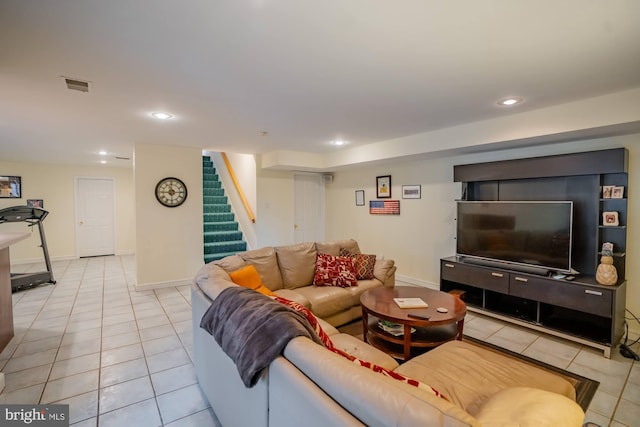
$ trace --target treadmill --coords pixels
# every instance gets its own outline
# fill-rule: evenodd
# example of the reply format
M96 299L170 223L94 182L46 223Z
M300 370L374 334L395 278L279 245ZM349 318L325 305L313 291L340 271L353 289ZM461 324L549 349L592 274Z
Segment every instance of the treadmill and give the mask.
M42 248L46 266L46 271L39 272L11 274L11 286L13 292L46 283L56 284L54 278L49 257L44 230L42 222L48 214L48 211L40 208L27 206L15 206L0 210L0 224L18 222L27 222L29 227L38 226L41 243L40 247Z

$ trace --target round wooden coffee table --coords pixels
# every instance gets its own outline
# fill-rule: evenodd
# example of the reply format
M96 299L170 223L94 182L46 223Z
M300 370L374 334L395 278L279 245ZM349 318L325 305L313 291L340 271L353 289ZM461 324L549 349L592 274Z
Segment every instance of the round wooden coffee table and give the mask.
M368 290L361 295L362 316L364 341L369 343L396 358L405 361L429 348L435 347L445 342L455 339L461 340L466 312L466 305L459 297L443 292L422 287L404 286L380 287ZM420 298L428 304L428 308L401 308L394 302L394 298ZM385 320L403 325L404 329L403 335L396 336L383 330L379 325L379 320ZM429 320L418 318L410 317L409 314L426 316ZM444 313L436 311L441 307L448 311Z

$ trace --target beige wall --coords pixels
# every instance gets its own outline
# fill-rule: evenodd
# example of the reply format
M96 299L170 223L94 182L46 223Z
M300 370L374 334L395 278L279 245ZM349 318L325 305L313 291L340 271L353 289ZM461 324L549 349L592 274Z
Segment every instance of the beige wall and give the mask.
M76 257L75 184L75 177L109 177L115 179L115 205L116 209L115 224L116 232L115 241L117 254L132 254L135 250L134 232L135 228L134 216L133 175L130 168L117 168L98 165L94 167L86 167L67 165L54 165L35 163L13 163L0 161L0 175L19 175L22 179L22 199L0 199L0 208L26 204L26 199L43 199L44 209L50 212L43 224L50 256L53 261L57 259L70 259ZM11 260L13 264L26 262L43 261L43 256L37 229L30 238L11 247ZM0 224L0 231L30 231L26 223Z
M334 173L334 182L326 186L327 239L356 238L364 251L396 260L398 277L409 282L425 286L437 287L439 282L439 259L454 254L455 250L455 205L454 200L460 197L461 184L453 182L453 165L463 164L619 147L627 147L630 153L627 253L627 307L636 314L640 316L640 264L633 262L640 253L640 175L636 172L640 159L640 134L523 149L516 149L429 159L412 158L383 165L354 168ZM375 177L379 175L392 175L392 198L401 200L401 216L369 215L368 210L368 201L375 198ZM403 184L420 184L422 188L422 199L417 200L401 199L401 188ZM366 206L356 207L354 200L354 190L365 189ZM632 329L640 332L637 324L633 322Z
M257 169L257 192L256 233L258 247L290 244L294 242L294 172L284 171Z
M136 288L141 289L153 287L186 284L190 283L198 270L203 264L203 214L202 191L202 151L198 148L137 144L135 148L134 162L136 227L135 231L136 249ZM155 199L155 185L164 177L175 177L181 179L188 188L188 196L183 205L173 208L164 207Z

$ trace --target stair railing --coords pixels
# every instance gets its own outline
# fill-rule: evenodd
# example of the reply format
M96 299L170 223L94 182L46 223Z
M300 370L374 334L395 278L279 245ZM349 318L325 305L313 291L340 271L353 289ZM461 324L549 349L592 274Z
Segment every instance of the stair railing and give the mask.
M255 223L255 217L251 209L241 188L231 165L225 152L220 153L224 161L227 169L229 173L237 192L248 215L252 223Z

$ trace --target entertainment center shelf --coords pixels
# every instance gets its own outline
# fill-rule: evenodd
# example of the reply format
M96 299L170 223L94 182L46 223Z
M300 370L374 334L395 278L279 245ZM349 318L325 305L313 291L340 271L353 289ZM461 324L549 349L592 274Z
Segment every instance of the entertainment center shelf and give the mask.
M518 271L519 266L497 262L479 265L476 258L455 256L441 259L441 291L463 291L462 297L471 311L476 311L601 349L607 358L624 334L624 320L626 285L625 277L628 194L628 151L623 148L551 156L454 166L454 181L462 183L462 200L477 202L552 202L573 201L572 232L570 254L571 268L578 272L573 281L552 278L553 271L540 275L525 269ZM612 258L619 279L615 285L607 286L596 283L595 276L605 242L613 244ZM480 221L477 233L486 233L485 224Z
M594 277L579 277L573 281L569 281L493 267L487 267L466 262L463 258L455 256L441 259L441 290L446 292L457 291L464 292L462 296L470 311L476 311L569 339L604 350L605 357L610 357L610 352L622 335L622 323L614 321L624 316L626 286L625 282L618 286L605 286L597 284Z

